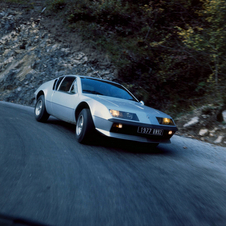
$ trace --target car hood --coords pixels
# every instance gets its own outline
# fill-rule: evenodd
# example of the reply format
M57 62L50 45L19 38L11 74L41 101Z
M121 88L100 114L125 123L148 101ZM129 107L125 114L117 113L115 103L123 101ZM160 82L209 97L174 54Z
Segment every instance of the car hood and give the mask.
M89 94L85 96L89 96L90 98L95 100L99 102L105 106L109 109L117 110L134 113L139 114L146 114L154 116L165 117L171 118L170 116L160 111L150 107L143 105L139 102L128 100L124 99L97 95Z

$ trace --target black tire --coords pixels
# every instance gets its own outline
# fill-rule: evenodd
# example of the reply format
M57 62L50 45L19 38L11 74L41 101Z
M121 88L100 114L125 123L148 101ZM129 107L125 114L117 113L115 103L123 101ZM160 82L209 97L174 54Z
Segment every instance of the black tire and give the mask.
M35 115L35 119L40 122L44 122L48 120L49 116L49 115L46 110L45 105L45 99L43 95L39 96L39 97L35 105L34 113Z
M87 143L91 141L94 133L95 132L94 127L94 125L90 111L91 110L84 108L79 114L78 119L77 117L76 128L76 134L75 132L76 139L79 143L83 143L83 144Z

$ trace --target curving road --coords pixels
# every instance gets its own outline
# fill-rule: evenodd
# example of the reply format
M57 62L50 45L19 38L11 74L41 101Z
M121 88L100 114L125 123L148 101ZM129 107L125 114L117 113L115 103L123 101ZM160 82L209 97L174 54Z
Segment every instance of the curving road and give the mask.
M33 108L7 103L0 101L0 213L17 216L53 225L131 225L226 225L226 148L215 146L195 140L176 136L172 138L172 144L159 146L156 150L151 150L145 145L102 138L92 145L81 145L74 140L74 126L51 117L46 124L36 122L33 116Z

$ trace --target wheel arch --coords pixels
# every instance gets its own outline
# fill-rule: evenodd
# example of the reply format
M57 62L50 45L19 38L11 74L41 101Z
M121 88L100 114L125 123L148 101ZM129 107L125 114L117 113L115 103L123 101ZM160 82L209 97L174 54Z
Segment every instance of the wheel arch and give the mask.
M43 90L41 90L37 93L36 97L36 101L42 94L45 98L45 94Z
M79 115L80 112L85 108L90 110L90 107L87 102L81 102L77 107L75 111L75 118L76 122Z

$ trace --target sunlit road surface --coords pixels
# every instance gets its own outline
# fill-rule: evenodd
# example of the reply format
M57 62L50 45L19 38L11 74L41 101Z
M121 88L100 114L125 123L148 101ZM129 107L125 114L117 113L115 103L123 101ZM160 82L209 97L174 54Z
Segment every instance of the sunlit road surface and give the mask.
M65 123L54 118L50 118L47 123L37 123L33 116L33 108L0 102L0 213L22 217L52 225L200 225L226 225L226 148L212 145L195 140L176 136L172 138L172 144L161 145L153 151L147 146L135 143L102 138L93 145L82 145L76 142L74 136L75 126Z

